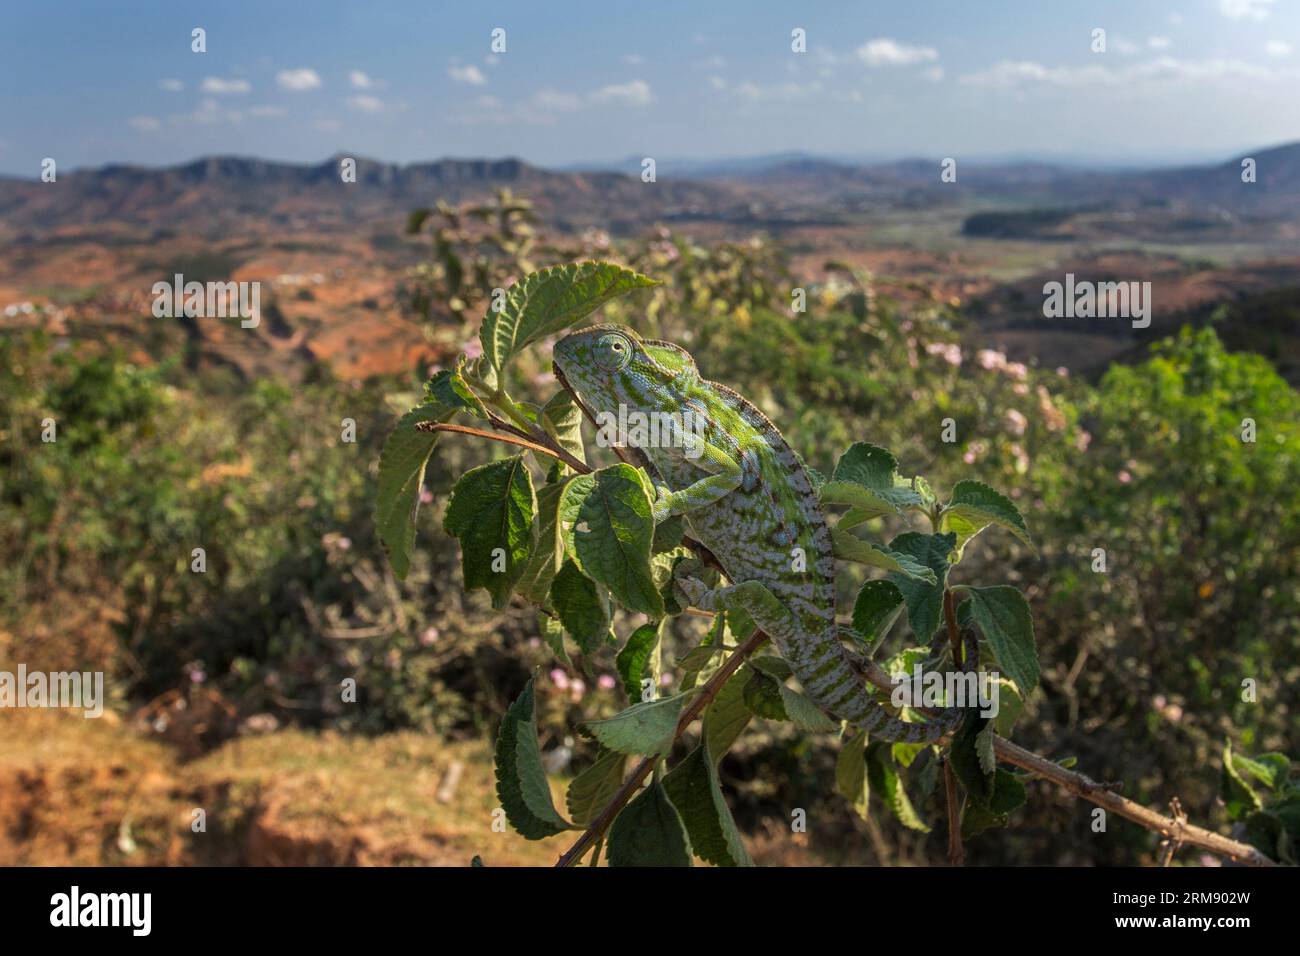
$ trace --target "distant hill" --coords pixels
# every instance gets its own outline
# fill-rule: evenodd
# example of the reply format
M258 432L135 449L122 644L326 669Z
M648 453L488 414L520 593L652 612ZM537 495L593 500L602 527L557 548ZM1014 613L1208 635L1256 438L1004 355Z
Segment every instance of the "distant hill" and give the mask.
M967 235L1034 238L1088 238L1124 234L1129 221L1141 219L1143 236L1195 240L1211 233L1224 236L1248 233L1257 223L1269 223L1272 237L1285 239L1300 216L1300 142L1255 151L1257 182L1241 183L1241 157L1211 165L1139 170L1087 169L1034 162L987 164L958 161L957 182L940 181L940 157L859 164L798 153L709 162L669 161L659 168L656 183L641 182L638 163L627 162L628 173L599 169L543 169L517 159L448 159L403 165L358 158L356 183L341 181L338 156L318 164L297 164L230 156L204 158L183 165L159 168L119 165L62 173L56 183L0 177L0 240L44 239L69 226L111 231L123 227L145 227L213 237L239 232L309 228L325 231L403 217L410 209L443 199L454 203L505 186L532 199L551 225L567 230L596 225L616 233L635 231L655 221L711 220L756 229L847 223L876 210L951 207L1016 211L1047 209L1053 214L976 221Z
M451 159L402 166L358 158L355 183L342 182L339 156L318 164L295 164L232 156L203 158L180 166L158 168L120 165L61 173L55 183L0 177L0 219L12 234L47 234L61 226L122 225L181 229L197 235L218 235L233 226L259 221L269 228L332 227L403 216L411 209L440 199L455 202L506 186L536 202L550 222L562 227L598 224L614 230L654 217L675 218L744 208L745 189L724 184L675 181L644 183L637 177L608 172L556 172L535 167L517 159Z

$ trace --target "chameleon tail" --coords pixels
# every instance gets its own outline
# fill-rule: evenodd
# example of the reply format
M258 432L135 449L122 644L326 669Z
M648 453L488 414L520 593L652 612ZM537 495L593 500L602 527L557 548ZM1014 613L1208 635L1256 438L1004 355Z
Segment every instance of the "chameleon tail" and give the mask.
M897 718L881 703L874 698L870 690L863 684L861 672L854 666L853 659L845 657L842 666L837 666L817 682L822 687L835 689L823 704L832 714L877 738L896 742L917 743L932 743L953 732L959 727L964 715L964 707L948 707L933 711L933 718L925 723L910 723ZM964 655L963 670L972 671L978 667L978 648L974 632L968 630L963 633ZM866 666L877 667L869 662L860 662Z

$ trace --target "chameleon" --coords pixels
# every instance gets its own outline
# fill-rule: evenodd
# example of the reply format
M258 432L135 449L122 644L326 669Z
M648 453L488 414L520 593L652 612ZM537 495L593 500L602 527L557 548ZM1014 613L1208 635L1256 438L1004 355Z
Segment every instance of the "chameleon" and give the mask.
M712 552L730 584L712 588L692 575L674 576L674 588L684 603L709 611L743 610L772 640L809 698L825 712L877 737L893 741L934 742L957 727L961 719L961 708L944 708L941 718L927 723L903 722L883 706L863 680L864 661L850 654L842 640L852 632L836 621L836 542L805 464L763 412L729 387L703 379L688 351L670 342L642 339L630 328L617 325L595 325L567 335L553 346L553 365L556 378L591 419L628 421L633 414L677 424L657 431L657 441L624 441L638 452L657 494L651 506L655 525L681 514L694 537Z

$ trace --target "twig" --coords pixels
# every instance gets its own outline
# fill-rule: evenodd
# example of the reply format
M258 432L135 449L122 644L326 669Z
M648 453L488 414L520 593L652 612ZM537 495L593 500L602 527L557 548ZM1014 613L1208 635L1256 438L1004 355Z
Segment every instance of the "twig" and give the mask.
M1021 747L997 735L992 736L995 754L1000 761L1029 771L1080 797L1162 835L1179 837L1183 844L1196 846L1221 856L1254 866L1276 866L1275 862L1253 847L1192 824L1175 820L1119 795L1109 787ZM870 662L866 672L870 682L885 690L893 690L893 684L888 674L877 664Z
M944 759L944 774L948 824L948 855L950 864L954 866L964 866L965 854L961 838L960 823L960 803L955 776L949 759Z
M429 422L425 421L416 425L417 430L429 432L446 431L472 435L519 446L540 453L569 464L562 456L555 451L532 441L509 434L499 434L469 427L448 423Z
M644 758L573 846L560 857L556 864L556 868L572 866L602 837L614 818L640 787L651 772L658 757ZM694 720L698 717L749 655L768 639L762 631L758 630L735 650L703 686L679 719L673 738L674 744Z

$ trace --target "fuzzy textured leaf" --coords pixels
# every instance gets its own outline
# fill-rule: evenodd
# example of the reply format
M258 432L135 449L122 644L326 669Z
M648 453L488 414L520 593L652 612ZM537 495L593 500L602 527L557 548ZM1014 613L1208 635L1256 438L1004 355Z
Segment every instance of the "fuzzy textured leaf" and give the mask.
M555 266L529 274L509 289L500 311L489 310L480 331L484 359L499 371L520 351L532 343L564 329L580 320L610 300L632 290L655 285L654 280L612 263L585 262Z
M506 712L499 731L494 754L497 794L508 820L517 832L529 840L542 839L571 828L555 809L541 759L534 712L534 678L530 678L523 691Z
M529 555L532 519L536 504L531 477L522 454L475 468L465 474L454 487L443 522L446 532L460 539L465 588L487 588L495 608L504 606ZM503 566L498 570L498 548L503 554Z
M746 849L721 791L715 762L709 753L707 739L665 775L663 782L664 788L683 821L694 853L702 859L717 866L752 866L753 862Z

